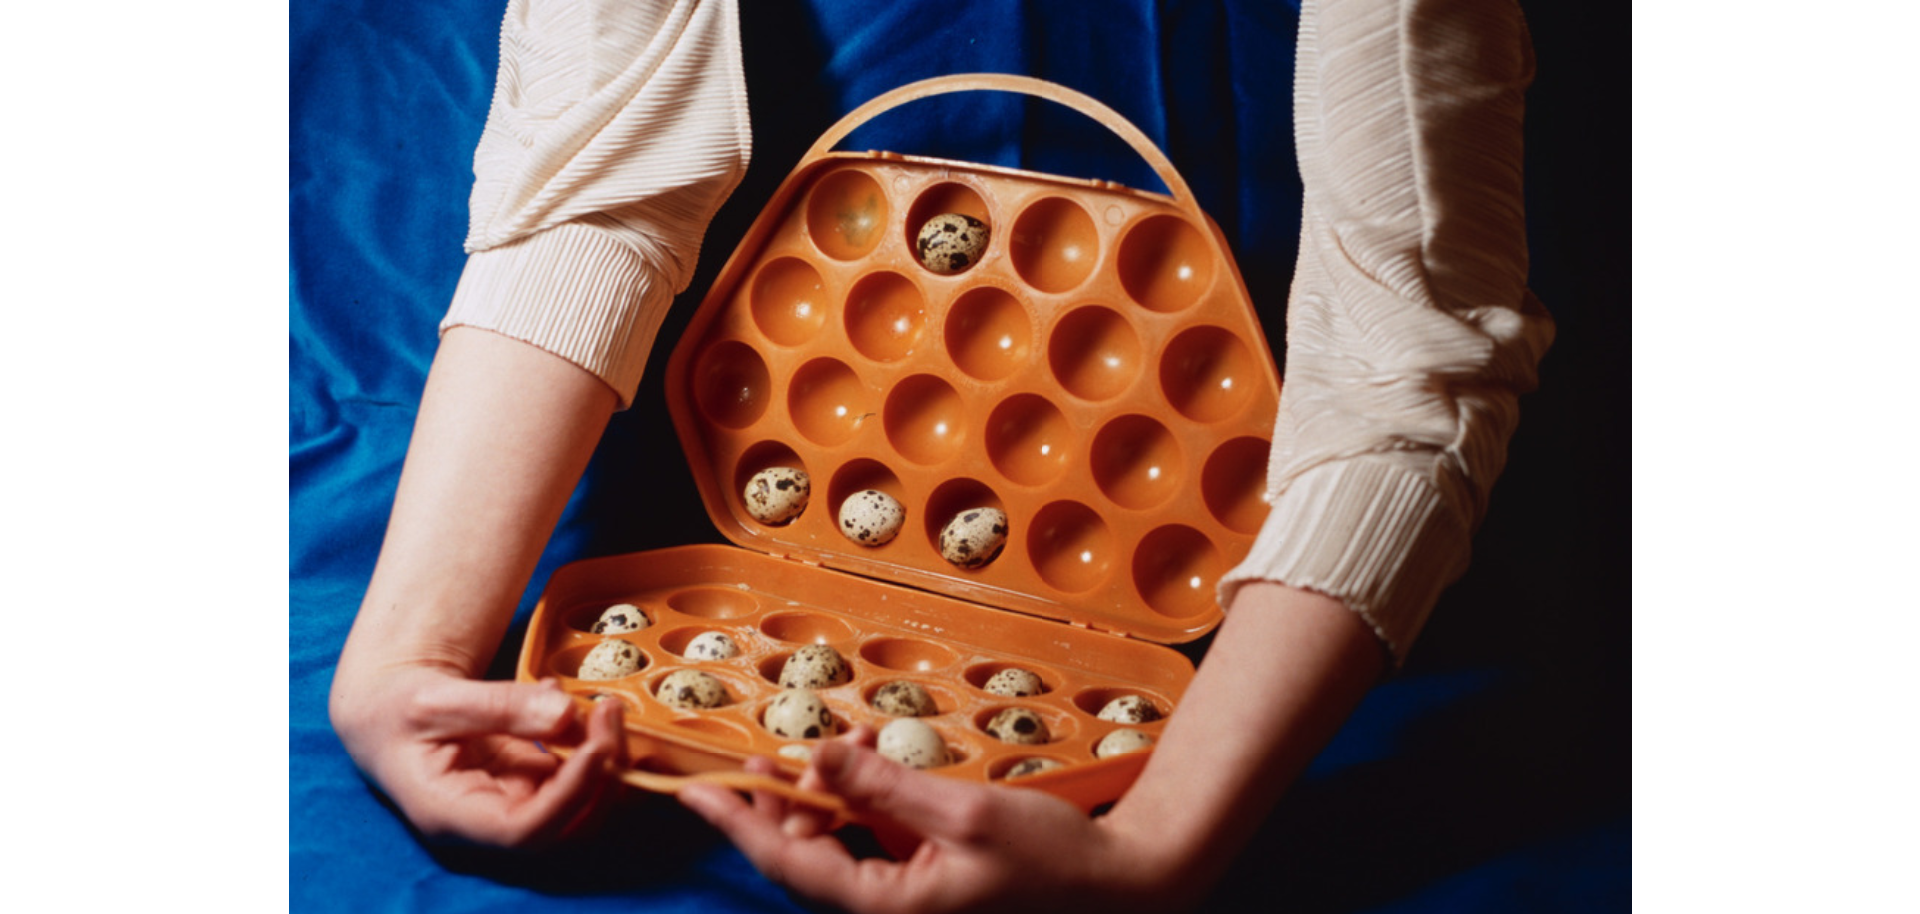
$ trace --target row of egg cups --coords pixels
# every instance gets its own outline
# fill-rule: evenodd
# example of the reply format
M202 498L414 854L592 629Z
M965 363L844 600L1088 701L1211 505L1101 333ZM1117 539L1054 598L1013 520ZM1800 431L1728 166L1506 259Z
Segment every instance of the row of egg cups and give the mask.
M841 466L829 481L823 504L810 496L803 511L779 524L756 523L764 533L800 543L811 539L817 549L845 544L863 558L911 566L950 568L983 585L1038 586L1066 595L1121 589L1154 613L1170 619L1185 619L1214 609L1212 586L1230 567L1229 548L1240 548L1253 535L1266 506L1258 489L1248 488L1217 528L1202 530L1186 516L1134 518L1116 516L1073 499L1054 499L1028 511L1025 499L1003 499L989 486L972 479L947 479L931 492L922 493L868 460ZM992 559L957 563L942 551L942 537L964 516L981 507L997 508L1006 519L1004 535ZM883 543L861 542L842 529L841 506L863 492L885 492L905 515L898 532ZM1182 506L1169 500L1157 514ZM741 503L739 517L753 518ZM1265 459L1264 442L1257 458Z
M942 680L889 672L862 686L865 676L857 672L847 684L811 689L825 706L833 725L811 737L789 738L774 733L764 716L780 697L793 691L740 674L784 663L784 655L775 662L685 661L660 670L650 661L634 674L610 680L587 680L561 675L570 691L590 697L616 695L638 712L637 721L658 721L753 754L774 754L804 760L808 743L848 731L858 722L880 730L897 719L873 707L873 693L889 683L910 682L923 688L935 701L937 713L914 718L930 727L944 745L947 761L937 767L962 775L1004 778L1021 763L1036 759L1064 766L1149 747L1157 738L1165 718L1136 723L1101 720L1095 707L1124 696L1144 697L1159 711L1165 700L1149 698L1146 690L1130 687L1088 687L1075 693L1072 701L1050 694L1014 698L984 693L962 703ZM696 709L673 706L655 695L664 679L683 669L696 669L721 682L728 692L728 703L715 708ZM995 716L1014 708L1029 710L1046 724L1047 739L1033 744L1002 742L987 730ZM553 666L557 674L570 666L564 659Z
M1261 346L1249 341L1265 334L1250 320L1237 329L1228 321L1173 321L1130 314L1098 301L1074 301L1049 320L1036 321L1019 301L993 285L963 291L944 312L930 312L912 285L884 271L858 280L830 333L825 326L829 311L803 299L781 300L791 312L804 310L821 326L803 339L782 330L781 317L751 306L744 317L726 315L696 359L696 402L709 419L727 428L748 425L774 404L774 375L786 380L786 409L800 414L817 405L801 398L851 394L850 388L884 389L905 380L890 372L909 372L982 393L1019 389L1067 396L1075 404L1133 402L1204 424L1231 420L1256 399L1269 374ZM864 379L858 366L871 366L876 377Z
M855 165L829 172L809 187L802 207L809 250L834 262L912 259L923 227L937 215L961 214L984 223L990 237L984 254L955 276L984 271L1009 276L1040 294L1066 294L1110 273L1129 300L1156 312L1180 312L1204 298L1219 272L1216 249L1207 232L1161 202L1126 193L1076 188L1071 194L1033 182L1000 183L942 169ZM850 225L846 214L866 209L856 225ZM896 196L912 199L904 208L896 206ZM925 276L942 275L923 265Z
M1202 354L1217 349L1220 359L1234 365L1245 360L1233 338L1197 337L1179 342L1176 334L1232 323L1256 324L1236 299L1220 296L1207 299L1220 305L1191 315L1173 315L1125 306L1101 295L1034 297L1006 287L991 276L964 283L929 283L885 267L826 274L776 243L748 282L727 304L736 316L727 326L736 335L783 349L847 349L882 364L945 354L962 374L984 383L1005 380L1033 361L1035 349L1044 348L1048 365L1068 388L1089 401L1110 396L1097 380L1077 378L1103 367L1090 357L1111 358L1127 375L1140 374L1148 354L1165 351Z
M891 681L906 679L922 684L942 716L1010 698L986 690L991 678L1009 668L1027 669L1040 681L1040 693L1016 699L1053 706L1060 717L1094 717L1114 699L1131 695L1145 700L1161 718L1172 710L1168 699L1154 690L1120 682L1112 677L1078 671L1064 673L1051 664L1019 658L986 656L929 640L890 633L859 630L838 618L796 609L770 613L750 625L651 624L641 630L598 635L582 622L602 612L591 607L566 615L568 632L550 653L547 672L579 682L615 682L642 676L650 696L662 678L677 669L691 667L720 673L732 705L781 688L781 672L794 653L817 645L832 648L846 664L850 678L830 688L854 688L869 705L872 692ZM639 667L631 674L616 680L588 680L578 676L582 659L608 639L630 643L639 653ZM739 652L726 660L688 657L686 647L702 635L715 632L726 635Z
M922 520L935 535L954 512L988 505L1011 513L1010 502L1087 501L1086 510L1137 512L1148 517L1171 510L1190 523L1244 535L1256 534L1267 509L1264 485L1271 444L1258 434L1213 438L1177 434L1152 417L1134 413L1113 418L1089 435L1075 431L1062 420L1055 426L1015 425L1036 417L1049 423L1055 415L1038 402L1022 416L991 424L978 443L959 441L951 459L934 465L901 455L891 441L820 447L779 437L740 438L716 442L710 456L731 479L727 499L738 510L756 475L779 468L805 472L811 491L824 490L835 515L847 497L866 488L884 491L906 504L925 503ZM904 499L910 493L923 493L924 501Z

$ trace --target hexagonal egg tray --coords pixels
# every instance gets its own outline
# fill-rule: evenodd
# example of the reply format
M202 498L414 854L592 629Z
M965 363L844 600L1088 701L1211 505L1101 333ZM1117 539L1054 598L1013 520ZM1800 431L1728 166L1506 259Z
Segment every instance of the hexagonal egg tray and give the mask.
M658 766L695 771L779 748L757 721L783 657L798 642L832 643L855 664L855 680L826 694L842 723L876 719L863 696L888 678L914 678L935 695L942 713L932 720L959 760L941 772L990 779L1033 754L1070 764L1023 780L1089 806L1118 797L1140 767L1137 755L1093 762L1092 745L1113 726L1096 720L1097 698L1131 691L1170 711L1192 671L1183 655L1151 643L1192 640L1220 621L1212 586L1247 550L1268 508L1261 497L1279 381L1261 329L1224 241L1163 155L1119 115L1078 93L1029 78L974 75L915 83L869 102L826 133L777 192L709 292L668 365L668 403L711 518L749 557L654 553L568 567L550 584L523 651L522 678L560 675L576 693L609 689L570 679L596 637L584 631L600 607L625 600L646 607L656 626L632 636L650 662L617 691L638 696L630 726L656 743ZM888 153L831 153L832 145L871 116L917 97L970 89L1017 91L1068 104L1115 130L1157 169L1173 198L1090 181ZM647 689L676 664L683 631L724 626L750 655L709 668L733 693L730 708L694 714L667 709ZM981 730L986 716L1006 704L979 690L980 671L1012 664L1040 670L1051 691L1029 702L1057 734L1041 749L1000 745ZM965 213L990 227L989 246L976 262L952 276L928 270L914 254L919 226L936 213ZM955 514L983 505L1004 510L1011 530L997 558L971 570L946 562L936 541ZM799 516L776 526L753 519L742 499L749 478L770 467L800 467L812 478L812 501ZM840 503L863 489L881 489L906 508L906 526L889 544L868 547L849 541L836 523Z

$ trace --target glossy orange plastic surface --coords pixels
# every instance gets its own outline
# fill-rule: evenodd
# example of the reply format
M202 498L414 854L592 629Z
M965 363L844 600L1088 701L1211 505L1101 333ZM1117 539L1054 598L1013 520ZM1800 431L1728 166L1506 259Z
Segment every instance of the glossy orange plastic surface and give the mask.
M956 761L939 772L963 778L997 778L1022 759L1045 756L1067 767L1019 780L1057 793L1087 808L1118 796L1112 785L1130 783L1145 755L1095 760L1092 746L1120 725L1095 718L1103 704L1121 694L1140 695L1164 712L1172 711L1193 672L1184 656L1165 647L1029 618L897 585L857 577L726 546L696 545L578 562L558 570L549 582L521 656L519 678L526 682L554 676L574 695L616 695L629 706L630 745L642 769L674 773L736 768L750 755L768 755L795 773L803 763L776 755L789 741L774 736L761 723L766 706L781 690L776 680L787 657L804 644L829 644L848 660L853 672L848 683L818 690L842 732L861 722L879 728L891 719L870 707L873 692L892 680L915 681L932 696L938 713L924 719L940 733ZM655 689L670 672L690 668L707 672L726 685L728 704L712 710L680 710L657 699ZM641 650L642 667L630 676L602 681L578 679L580 660L607 637L625 640ZM995 712L1016 705L1033 709L1045 720L1053 739L1040 747L1001 744L983 729ZM1010 665L1032 670L1047 687L1043 695L1009 699L983 691L987 678ZM637 605L652 623L640 632L595 636L589 629L605 608L618 602ZM740 648L740 655L724 660L693 661L681 655L689 641L706 632L723 632ZM1132 726L1157 736L1163 721Z
M914 679L936 698L934 724L958 761L939 772L987 780L1036 755L1066 766L1018 780L1089 807L1117 798L1137 773L1145 754L1094 760L1093 744L1117 726L1094 717L1109 698L1134 693L1171 712L1193 671L1183 655L1154 643L1191 641L1220 622L1213 586L1246 552L1268 509L1261 496L1280 384L1263 333L1223 239L1157 149L1109 108L1058 86L1008 76L967 76L906 86L859 109L827 133L776 193L716 281L672 356L667 375L670 409L710 516L737 548L693 547L577 563L556 573L537 611L520 661L523 680L554 674L574 693L617 692L635 707L628 724L644 768L677 773L730 767L782 745L759 721L786 655L802 643L832 644L854 664L853 682L822 692L841 724L886 722L866 701L890 679ZM968 88L1022 92L1068 103L1116 131L1154 166L1175 196L993 167L884 153L835 153L829 147L860 122L907 100ZM655 699L651 687L686 661L678 652L701 630L725 630L743 649L736 659L690 663L725 682L732 702L720 710L678 711ZM602 609L618 601L638 604L654 625L626 636L647 658L641 672L607 684L575 679L581 658L600 638L587 630ZM961 213L987 224L990 239L981 257L957 274L934 273L915 256L919 227L938 213ZM960 512L984 506L1004 510L1010 527L999 555L977 569L950 564L937 547L942 528ZM811 500L797 518L769 525L747 513L743 490L758 471L794 467L811 476ZM837 520L840 504L862 489L886 491L906 510L905 528L889 543L869 547L848 539ZM1055 738L1040 747L1001 744L983 730L992 714L1015 703L1038 712ZM1008 664L1033 668L1050 688L1037 698L999 699L979 687Z

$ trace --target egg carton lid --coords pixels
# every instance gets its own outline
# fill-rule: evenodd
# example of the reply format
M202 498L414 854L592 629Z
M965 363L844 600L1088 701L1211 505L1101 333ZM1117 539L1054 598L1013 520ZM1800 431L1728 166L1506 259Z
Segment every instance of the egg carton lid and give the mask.
M671 355L667 377L668 407L709 517L724 536L740 547L809 564L921 589L976 604L1164 644L1187 643L1214 629L1224 616L1210 592L1220 573L1239 561L1252 541L1252 529L1235 536L1238 546L1213 557L1204 608L1171 617L1148 606L1140 594L1124 586L1077 594L1056 589L996 586L941 563L892 561L843 539L836 543L817 537L805 542L751 521L727 492L734 482L716 471L702 428L711 421L696 402L696 361L714 324L750 278L781 231L791 231L795 207L805 192L833 169L852 163L875 163L948 169L983 181L1048 187L1064 192L1115 194L1183 216L1199 229L1200 243L1211 248L1220 287L1259 328L1246 288L1218 226L1203 211L1172 164L1145 134L1109 107L1081 93L1040 79L1004 74L963 74L924 80L884 93L850 112L817 140L771 197L710 288ZM1172 195L1145 192L1108 181L1063 177L1006 167L889 152L839 153L832 148L861 124L894 107L934 95L979 90L1021 93L1066 105L1099 122L1129 144L1157 173ZM1279 378L1263 334L1239 341L1276 408ZM826 507L824 478L814 473L811 512ZM1256 434L1264 439L1272 430L1270 410L1261 420ZM1197 483L1174 498L1200 502ZM1259 453L1259 477L1264 480L1265 449Z

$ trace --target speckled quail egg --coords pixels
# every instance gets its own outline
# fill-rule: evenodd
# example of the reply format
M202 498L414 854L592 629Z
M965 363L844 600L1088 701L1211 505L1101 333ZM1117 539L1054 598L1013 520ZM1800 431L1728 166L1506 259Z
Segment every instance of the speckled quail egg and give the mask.
M1108 734L1097 743L1094 753L1097 758L1103 758L1150 749L1154 742L1151 736L1141 731L1129 729L1119 729Z
M1015 667L1008 667L997 672L985 682L984 689L988 693L1008 697L1029 697L1041 694L1046 688L1038 675L1026 669Z
M997 556L1007 540L1008 518L1004 511L993 507L978 507L961 511L944 528L937 539L941 555L949 562L962 568L975 568L987 564Z
M1097 717L1102 720L1132 724L1148 723L1161 719L1162 715L1157 707L1143 697L1136 695L1125 695L1108 701L1098 713Z
M1036 712L1027 708L1014 707L1001 710L992 717L985 728L988 733L1003 742L1020 745L1039 745L1050 741L1051 735L1043 718Z
M834 734L839 729L824 700L810 689L796 688L783 691L770 702L763 716L763 724L768 731L779 737L790 739L813 739Z
M739 655L739 649L735 642L723 632L710 631L702 633L691 640L683 650L682 655L691 660L723 660Z
M577 678L584 680L608 680L621 678L638 671L642 665L642 654L636 646L625 641L615 639L603 641L593 648L581 662Z
M871 704L880 713L897 717L912 717L929 716L939 713L934 700L924 687L912 681L898 680L882 684L872 695Z
M921 262L934 273L949 274L961 272L979 260L986 250L991 233L987 225L978 219L959 213L947 213L934 216L924 223L917 236L916 251Z
M856 493L846 499L839 511L840 532L856 543L868 546L884 545L895 538L905 523L905 509L896 499L881 490L868 489Z
M774 467L757 472L749 481L743 493L743 500L749 514L762 523L773 525L782 524L800 515L807 506L810 495L810 479L805 471L790 467Z
M1054 759L1038 757L1034 757L1021 760L1009 769L1003 777L1007 779L1019 778L1063 767L1062 763Z
M628 603L621 603L609 607L603 611L591 629L592 633L608 635L635 632L648 628L651 620L636 606Z
M847 682L851 677L851 671L845 659L832 646L816 644L802 647L787 659L783 665L777 683L784 688L826 688Z
M719 679L703 671L682 669L674 672L661 681L655 693L657 698L665 704L682 709L708 709L720 707L728 703L728 695L725 687Z
M945 743L933 727L915 718L897 718L882 728L877 739L877 750L880 755L904 765L918 769L926 769L947 765L950 761Z

